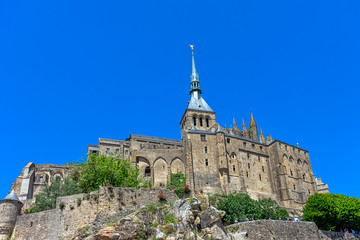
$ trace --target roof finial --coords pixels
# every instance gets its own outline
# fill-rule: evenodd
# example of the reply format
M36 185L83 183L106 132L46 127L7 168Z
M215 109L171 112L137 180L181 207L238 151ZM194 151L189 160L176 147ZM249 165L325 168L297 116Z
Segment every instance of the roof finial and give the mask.
M193 53L194 45L189 44L192 50L192 66L191 83L191 88L190 93L191 93L196 90L197 91L201 94L201 91L199 81L199 77L196 71L194 56L194 51Z

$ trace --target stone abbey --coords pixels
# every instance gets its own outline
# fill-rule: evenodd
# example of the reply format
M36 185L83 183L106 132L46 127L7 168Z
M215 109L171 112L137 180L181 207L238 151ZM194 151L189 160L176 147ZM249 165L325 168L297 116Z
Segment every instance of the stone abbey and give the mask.
M274 139L270 135L264 136L261 130L259 132L252 112L249 129L243 119L242 127L238 127L234 118L232 127L221 127L216 121L216 114L206 102L202 96L198 74L195 65L194 55L192 51L192 64L190 100L180 121L181 140L132 134L125 141L99 138L98 145L89 145L88 154L123 155L138 166L140 174L152 183L154 188L164 188L172 173L181 172L185 174L187 182L195 192L210 193L228 193L239 192L248 193L253 199L268 198L276 200L280 205L288 209L301 210L305 204L308 197L315 193L323 193L328 192L328 186L314 177L308 151L299 147ZM14 183L12 188L24 204L30 206L34 201L34 195L39 192L43 184L50 182L53 177L63 178L66 174L67 166L46 164L47 165L37 165L29 163Z

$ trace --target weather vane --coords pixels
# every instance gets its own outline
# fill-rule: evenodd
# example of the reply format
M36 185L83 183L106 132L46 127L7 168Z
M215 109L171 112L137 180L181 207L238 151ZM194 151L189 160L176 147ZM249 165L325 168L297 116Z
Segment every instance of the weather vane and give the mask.
M194 45L189 44L192 50L193 50L194 46Z

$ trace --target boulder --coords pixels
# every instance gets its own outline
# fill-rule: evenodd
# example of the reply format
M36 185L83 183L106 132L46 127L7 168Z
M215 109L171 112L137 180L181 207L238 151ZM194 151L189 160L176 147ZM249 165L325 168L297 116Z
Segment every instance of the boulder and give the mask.
M222 219L222 218L225 214L225 212L220 210L218 210L212 206L210 206L207 210L202 213L201 220L201 229L208 228L206 227L210 227L216 222L217 222Z

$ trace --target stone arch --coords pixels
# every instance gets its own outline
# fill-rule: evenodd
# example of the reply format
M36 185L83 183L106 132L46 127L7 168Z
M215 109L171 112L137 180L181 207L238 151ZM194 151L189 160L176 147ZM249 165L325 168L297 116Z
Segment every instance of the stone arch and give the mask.
M308 164L306 160L305 161L304 159L303 164L306 168L308 168Z
M141 176L145 176L143 177L151 179L151 172L150 163L146 158L142 157L136 157L136 163L139 170L139 175Z
M154 168L154 181L153 186L156 187L165 187L166 185L168 174L168 168L167 163L164 158L160 157L154 161L153 170Z
M52 177L55 181L57 177L59 177L61 181L62 180L63 180L64 177L63 176L62 172L59 171L55 172L52 176Z
M175 158L171 161L171 173L177 173L182 172L185 176L185 166L183 162L180 158L177 157Z
M290 155L289 160L290 162L294 162L294 158L291 156Z
M303 162L299 159L297 159L297 162L300 166L302 163Z

